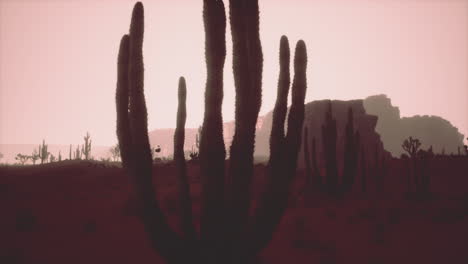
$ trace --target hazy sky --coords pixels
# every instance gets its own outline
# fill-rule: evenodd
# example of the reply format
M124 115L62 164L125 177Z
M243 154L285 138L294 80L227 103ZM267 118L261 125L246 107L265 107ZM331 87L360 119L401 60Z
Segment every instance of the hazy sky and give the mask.
M261 37L264 56L263 97L261 114L271 110L275 101L278 72L278 48L281 35L288 35L292 49L300 37L306 41L309 56L307 101L319 99L355 99L382 93L389 95L394 105L399 106L403 117L417 114L438 115L447 119L466 135L468 130L468 0L259 0L261 12ZM31 0L0 0L0 143L38 143L44 138L51 144L81 143L83 135L89 130L96 145L115 144L115 94L117 53L121 36L128 32L131 11L135 1ZM201 124L203 113L203 97L206 74L204 55L204 37L202 15L202 0L155 0L143 2L145 9L145 38L144 43L145 89L149 118L149 129L175 127L178 77L182 75L187 79L188 96L187 101L188 112L187 127L195 127ZM232 120L234 115L234 92L232 69L230 30L228 25L227 38L228 53L225 70L225 97L223 105L224 120Z

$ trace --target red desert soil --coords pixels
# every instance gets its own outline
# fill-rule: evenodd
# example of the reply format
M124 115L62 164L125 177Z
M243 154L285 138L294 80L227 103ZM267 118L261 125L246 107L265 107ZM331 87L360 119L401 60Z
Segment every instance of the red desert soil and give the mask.
M400 159L391 161L389 174L385 177L385 188L383 193L377 193L371 175L368 185L369 193L362 194L357 186L353 192L341 199L331 199L322 194L310 192L304 187L305 174L299 171L292 189L290 205L271 243L260 255L260 263L318 263L322 264L345 263L381 264L386 263L468 263L468 163L466 158L439 158L430 164L431 185L432 197L425 199L405 199L407 173ZM164 263L150 246L138 217L138 208L134 200L130 181L121 168L96 162L65 161L60 163L32 166L16 166L0 167L0 263L33 263L37 264L74 263L142 263ZM162 206L175 228L178 224L178 205L175 173L172 164L160 164L155 166L155 184ZM189 168L195 217L198 217L200 184L197 165L189 162ZM257 165L253 191L258 196L264 181L264 165Z

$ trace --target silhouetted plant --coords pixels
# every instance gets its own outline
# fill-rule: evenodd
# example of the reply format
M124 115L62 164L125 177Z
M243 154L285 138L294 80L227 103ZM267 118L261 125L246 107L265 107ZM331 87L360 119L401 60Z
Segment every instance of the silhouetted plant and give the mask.
M223 131L222 106L223 96L223 70L225 62L226 52L226 44L225 40L226 28L226 15L223 1L203 0L203 17L205 33L205 57L207 72L204 100L205 109L201 135L199 152L202 192L201 197L200 238L201 242L207 249L211 249L215 251L208 262L213 262L223 254L221 251L222 246L219 242L223 237L225 205L225 163L226 152L224 144ZM209 256L211 252L204 252L201 254Z
M304 158L306 173L306 187L309 188L311 187L312 183L312 176L313 178L312 171L312 167L309 155L309 151L308 132L308 128L306 127L304 128L303 137Z
M322 143L324 155L326 172L326 181L327 191L331 194L336 194L338 186L338 173L336 153L337 129L336 124L336 120L332 116L332 104L329 100L328 109L325 114L325 121L322 127Z
M226 228L224 241L230 244L226 248L236 248L241 247L240 243L244 243L244 229L247 228L250 202L249 189L253 175L253 157L256 125L261 104L261 95L263 56L259 33L259 11L258 0L229 0L229 8L233 51L232 56L233 61L232 65L236 95L235 100L235 127L230 152L230 163L228 177L225 182L228 187L225 197L225 213L227 224L231 228ZM234 254L230 252L225 254Z
M18 161L20 165L24 165L30 158L30 156L18 153L16 157L14 157L16 158L14 159Z
M366 192L367 188L367 178L366 171L367 167L365 155L365 151L364 148L361 148L361 190L364 194Z
M48 145L45 144L45 140L44 139L42 145L39 145L39 153L41 161L41 165L42 164L47 161L50 154L48 151Z
M402 147L409 155L412 158L416 157L417 152L420 146L421 146L421 141L420 143L419 139L413 139L411 136L407 139L405 139L402 145Z
M40 156L38 150L34 149L32 154L31 154L30 158L33 163L34 166L36 162L36 161L40 159Z
M379 191L380 193L384 193L385 189L385 181L387 177L388 173L388 165L385 157L383 153L382 154L381 159L381 163L380 167L381 171L379 175L380 175L379 184Z
M72 146L70 143L69 154L69 160L72 160Z
M177 167L180 180L180 198L182 206L183 237L171 230L160 208L153 188L151 158L147 127L147 115L143 89L143 60L142 53L143 29L143 6L140 2L134 6L129 36L122 37L119 54L116 100L117 106L117 131L124 167L134 181L139 201L142 206L142 219L153 246L169 263L248 263L263 248L267 245L287 205L290 182L295 173L304 116L304 102L306 87L306 67L307 59L305 43L300 40L296 47L294 82L292 88L292 105L289 113L287 134L284 136L284 124L289 86L279 88L273 123L278 125L272 128L271 145L279 152L271 152L268 185L252 220L248 220L251 197L249 193L253 171L253 151L256 123L260 106L262 58L258 28L258 1L230 1L234 56L233 69L236 82L236 128L231 150L230 172L225 176L224 169L225 152L222 131L221 107L222 99L222 71L225 53L225 18L223 1L204 0L204 16L206 35L207 83L205 95L205 114L200 145L200 154L202 174L202 206L200 236L198 239L191 219L189 190L183 164ZM183 134L185 115L185 83L181 82L179 88L178 128L176 132L175 155L176 163L185 162L183 155ZM281 46L287 45L287 39L282 37ZM277 111L278 104L285 111Z
M199 159L199 152L193 148L193 145L192 148L189 152L189 156L192 161L198 161Z
M112 147L111 146L110 153L113 160L114 161L118 161L118 160L120 157L120 148L118 142L117 144Z
M418 186L416 186L416 190L421 194L425 195L429 193L430 185L430 170L429 168L431 160L434 156L434 155L432 147L431 145L430 148L426 150L422 150L422 149L418 151L417 160L417 165L418 171L415 172L415 174L419 174L419 177L420 181Z
M279 87L277 102L273 119L277 126L272 128L270 143L279 152L271 152L269 166L267 187L252 220L248 218L251 198L249 193L253 169L253 150L257 117L260 104L262 59L259 35L258 1L230 1L231 21L234 51L234 75L236 82L236 128L231 150L230 172L224 175L224 161L225 153L222 132L221 106L222 98L222 74L225 50L225 18L223 2L215 0L204 0L204 12L208 76L205 97L205 115L200 146L200 154L202 170L202 207L200 237L197 239L189 213L189 189L186 177L180 177L181 191L183 233L182 237L171 229L158 204L152 182L151 158L147 127L147 115L143 89L143 60L142 53L143 27L143 4L137 3L134 8L129 36L122 37L119 54L116 100L117 108L117 131L124 167L133 179L142 209L142 219L153 246L169 263L250 263L257 253L267 245L287 205L290 183L295 171L304 115L304 102L306 87L306 67L307 59L305 43L300 40L296 47L294 82L292 88L292 104L288 118L287 134L283 135L286 110L278 111L277 106L286 104L289 87ZM180 135L184 125L185 93L179 93L178 128L176 135L177 162L183 161L183 139ZM283 36L282 45L288 40ZM184 175L178 167L178 175ZM281 115L283 122L279 122Z
M50 164L51 163L56 161L56 157L52 154L50 154L49 159Z
M382 194L384 189L384 179L386 171L385 156L384 158L383 152L381 156L379 150L378 146L375 146L374 169L375 184L376 190L378 194Z
M195 140L195 147L197 150L198 152L200 148L200 143L202 131L202 126L199 126L197 132Z
M307 182L306 182L308 186L311 186L316 189L320 188L321 184L321 178L320 173L318 167L316 153L316 142L315 137L313 137L311 146L312 150L312 156L310 159L309 154L308 131L307 127L306 126L303 133L304 135L304 144L303 142L304 150L304 158L306 166L306 172Z
M60 151L59 150L58 159L59 162L62 161L62 156Z
M358 151L359 141L359 132L354 130L354 121L352 108L350 107L348 110L348 118L345 130L345 141L344 152L343 183L343 189L346 191L351 189L353 184L354 184L358 166L359 150Z
M322 178L321 174L319 170L317 159L316 146L316 139L314 136L312 139L312 167L314 184L315 184L319 187L323 186L322 185Z
M75 151L74 155L74 159L77 160L81 160L82 158L82 152L79 145L78 145Z
M84 145L82 145L82 147L81 151L84 156L84 159L87 160L91 159L91 143L92 143L90 138L90 134L87 132L86 136L84 138Z
M174 157L178 178L181 209L180 214L182 221L182 225L183 237L190 243L194 243L196 240L196 231L194 227L190 194L190 187L187 176L186 162L184 154L185 126L187 113L186 108L186 99L187 95L185 78L180 76L178 91L178 101L177 122L174 137Z

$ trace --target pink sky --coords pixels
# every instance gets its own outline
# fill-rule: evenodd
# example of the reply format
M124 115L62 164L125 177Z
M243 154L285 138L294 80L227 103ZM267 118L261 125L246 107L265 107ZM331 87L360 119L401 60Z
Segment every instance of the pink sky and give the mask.
M307 101L319 99L354 99L384 93L390 97L394 105L399 106L402 116L421 115L438 115L447 119L464 134L468 133L468 0L282 0L260 0L261 15L261 35L264 57L263 98L261 114L273 109L276 92L279 40L282 34L288 35L292 48L300 37L306 41L309 56ZM133 1L33 0L0 0L0 143L38 143L43 139L52 144L82 143L82 136L89 130L96 145L110 145L116 143L114 98L116 78L116 65L119 40L128 30ZM202 0L161 0L157 1L143 1L145 8L145 89L149 118L149 129L175 127L178 76L186 76L188 92L187 104L188 112L187 127L196 127L201 123L203 114L203 97L206 74L204 58L204 36L202 18ZM224 120L232 120L234 115L234 93L230 33L228 27L227 42L228 53L225 70L225 97L223 107Z

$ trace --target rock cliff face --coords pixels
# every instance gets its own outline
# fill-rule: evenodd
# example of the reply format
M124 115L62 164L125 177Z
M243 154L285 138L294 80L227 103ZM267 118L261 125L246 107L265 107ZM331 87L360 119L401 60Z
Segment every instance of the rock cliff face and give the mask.
M333 117L337 120L337 157L340 162L343 156L344 136L344 128L346 124L348 107L353 108L355 127L360 132L361 142L370 161L374 160L375 152L384 153L398 158L403 152L401 145L404 139L410 136L420 139L422 143L422 148L427 149L431 144L436 153L440 153L444 149L447 154L456 153L459 146L463 151L463 135L459 133L457 128L453 126L445 119L435 116L418 116L401 118L399 109L391 104L391 100L386 95L375 95L362 100L341 101L333 99L332 104ZM324 121L326 108L329 100L308 102L305 106L305 113L304 126L308 127L310 145L314 136L316 139L316 149L319 163L323 153L321 131L321 127ZM263 116L258 117L255 147L256 161L267 161L269 154L269 141L272 119L272 111ZM149 133L151 146L161 145L161 156L173 156L173 141L174 129L158 129ZM229 149L234 132L234 121L223 123L223 130L227 156L229 153ZM186 128L185 150L189 151L194 145L197 132L197 128ZM299 167L303 168L303 146L299 156Z
M367 156L371 156L370 161L373 161L376 151L381 155L385 155L386 157L390 157L390 153L384 150L380 135L374 131L378 120L376 116L367 114L364 108L362 100L342 101L332 100L332 114L337 123L337 158L340 165L342 165L344 146L345 127L347 120L347 116L348 108L352 108L354 117L354 128L360 132L360 143L366 152ZM316 141L316 149L319 166L323 163L322 129L329 100L322 100L310 102L305 105L305 112L304 127L308 126L308 131L309 145L314 137ZM262 156L267 157L269 154L269 137L271 128L272 116L272 112L266 114L263 122L263 126L257 131L255 151L256 156ZM304 168L304 163L303 156L304 146L302 146L300 151L298 163L299 168Z
M378 116L378 120L376 130L381 136L385 149L391 152L393 156L398 157L404 152L401 146L403 141L410 136L419 139L422 144L422 148L427 149L432 145L434 152L439 153L444 149L446 154L457 153L459 146L463 151L463 135L449 121L437 116L421 116L405 117L401 118L398 107L393 106L390 99L385 95L376 95L364 98L364 108L370 114Z

